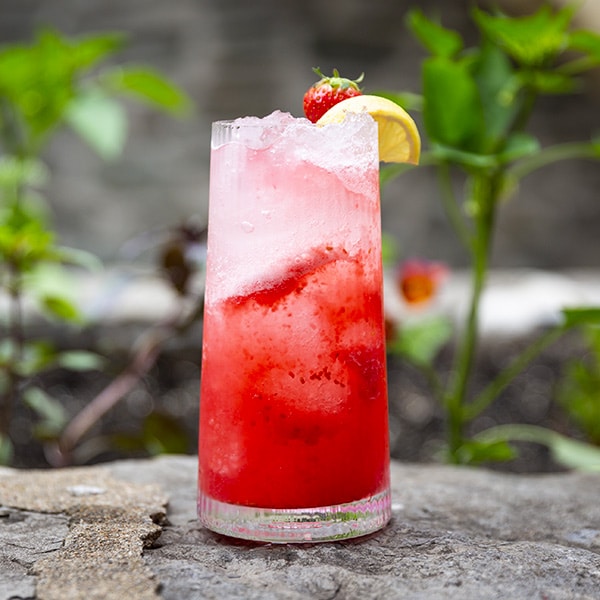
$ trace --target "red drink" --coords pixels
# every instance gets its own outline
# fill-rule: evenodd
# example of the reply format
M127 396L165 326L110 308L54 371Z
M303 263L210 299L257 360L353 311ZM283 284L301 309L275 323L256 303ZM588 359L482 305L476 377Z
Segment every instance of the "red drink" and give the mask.
M355 117L352 123L322 129L284 115L274 115L264 120L242 120L223 142L213 133L209 230L201 392L200 444L200 519L212 529L241 537L279 541L306 541L360 535L383 526L389 517L389 462L378 180L377 128L369 116ZM334 151L319 151L319 139L323 146L347 137Z

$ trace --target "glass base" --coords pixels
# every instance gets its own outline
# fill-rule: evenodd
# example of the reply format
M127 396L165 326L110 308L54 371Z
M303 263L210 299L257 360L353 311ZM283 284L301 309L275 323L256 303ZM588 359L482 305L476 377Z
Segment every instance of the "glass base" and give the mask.
M391 517L391 495L388 489L379 494L353 502L333 506L297 509L272 509L241 506L220 502L200 492L198 500L198 515L203 525L212 531L237 538L276 543L306 543L332 541L361 536L374 532L384 527Z

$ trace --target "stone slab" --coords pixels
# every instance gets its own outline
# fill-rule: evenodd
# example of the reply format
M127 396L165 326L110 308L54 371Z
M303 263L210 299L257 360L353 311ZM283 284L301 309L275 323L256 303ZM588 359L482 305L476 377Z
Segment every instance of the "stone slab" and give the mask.
M0 470L0 600L14 596L55 599L60 588L63 600L80 597L78 575L95 570L102 578L102 597L88 587L85 598L244 599L288 600L415 599L504 599L589 600L600 598L600 474L567 473L529 476L511 475L476 469L434 465L392 464L393 518L386 530L366 538L324 544L274 545L238 541L208 532L198 524L195 514L197 460L193 457L165 456L150 460L116 462L103 467L40 472ZM47 488L46 499L28 497L24 483ZM85 494L86 486L105 487L106 494ZM166 519L159 518L168 494ZM108 572L107 556L118 566ZM73 495L73 485L78 485L81 495ZM135 589L137 573L143 586Z
M113 478L105 467L35 471L11 471L4 468L0 474L0 546L0 600L20 598L37 598L45 600L108 600L112 598L157 599L158 582L142 558L143 547L151 543L162 533L158 523L164 520L167 498L158 486L131 483Z
M65 515L50 515L2 507L0 511L0 600L8 600L12 598L34 598L36 583L36 578L33 574L33 566L37 560L55 552L61 547L67 535L69 518Z

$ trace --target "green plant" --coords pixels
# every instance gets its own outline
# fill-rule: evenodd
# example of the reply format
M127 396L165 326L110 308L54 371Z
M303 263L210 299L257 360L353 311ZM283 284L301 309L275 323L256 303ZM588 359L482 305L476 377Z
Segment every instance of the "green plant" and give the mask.
M481 392L471 395L470 383L477 350L479 307L489 269L492 243L499 209L516 191L521 179L535 170L563 159L581 158L596 160L600 158L600 139L570 143L543 148L527 128L538 97L545 94L564 94L576 91L579 86L578 75L600 64L600 35L585 30L573 31L569 28L576 8L570 6L556 12L546 5L530 16L512 18L500 13L491 14L475 7L470 14L480 34L480 45L467 49L460 34L429 19L418 9L410 11L407 22L410 29L430 54L422 63L422 95L388 92L381 93L407 108L421 110L428 148L422 157L422 164L433 167L437 174L442 202L450 223L470 258L472 281L468 315L457 341L451 374L445 381L434 371L433 360L441 346L449 341L450 329L439 324L428 324L428 335L420 336L418 351L414 351L405 331L390 346L424 371L445 411L447 426L447 457L454 464L511 459L515 453L509 444L510 430L505 428L497 435L488 434L469 439L465 432L468 424L491 404L516 375L545 348L560 338L568 329L600 320L600 308L565 309L562 322L544 332ZM404 166L392 166L382 172L382 184L404 171ZM551 444L557 437L537 435L540 442ZM456 174L462 179L463 191L457 194ZM529 438L540 432L529 431Z
M186 435L180 423L160 412L152 412L144 421L136 434L88 436L90 429L145 377L154 366L161 351L170 340L180 337L202 319L204 304L204 293L194 287L194 275L203 268L203 260L198 257L198 251L204 248L206 231L189 223L172 229L166 243L161 245L158 255L159 269L171 287L177 294L177 300L170 314L144 331L133 344L128 362L122 370L62 428L59 434L48 440L45 446L46 458L52 466L63 466L83 462L103 450L141 451L149 454L183 452L187 446Z
M56 436L67 420L59 401L50 397L37 384L37 376L49 367L59 366L71 369L97 368L100 364L99 356L81 351L59 351L46 339L32 339L26 330L25 308L31 304L41 313L59 324L82 325L82 317L63 283L69 266L93 268L99 261L91 254L60 246L51 225L51 211L41 192L49 174L41 159L43 150L59 127L68 126L104 159L114 159L120 152L127 136L127 117L120 97L127 96L176 115L181 115L190 110L189 100L179 89L153 70L142 66L107 65L106 61L123 48L125 40L121 34L102 34L70 39L49 28L40 32L30 44L12 44L0 48L0 294L8 309L0 325L3 329L0 345L0 463L9 462L11 453L10 427L12 414L17 403L23 401L38 415L37 433L42 437Z
M571 360L566 366L566 370L557 391L558 401L570 417L583 432L588 440L596 446L600 446L600 328L592 326L583 327L582 333L588 350L585 357Z

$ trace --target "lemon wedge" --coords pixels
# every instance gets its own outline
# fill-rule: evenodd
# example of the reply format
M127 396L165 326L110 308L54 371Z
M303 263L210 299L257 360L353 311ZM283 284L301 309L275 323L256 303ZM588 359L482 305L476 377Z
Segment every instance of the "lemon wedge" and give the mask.
M320 126L335 123L341 123L345 118L347 113L357 113L366 112L370 114L378 124L379 140L379 155L380 161L394 163L405 163L418 164L420 155L421 143L418 130L414 121L404 109L394 102L384 97L369 95L360 95L343 100L328 110L316 123Z

